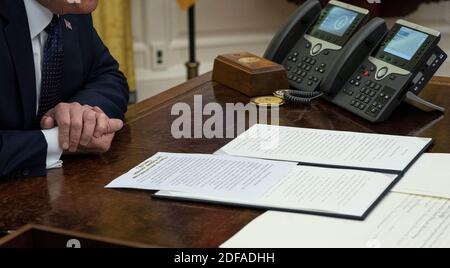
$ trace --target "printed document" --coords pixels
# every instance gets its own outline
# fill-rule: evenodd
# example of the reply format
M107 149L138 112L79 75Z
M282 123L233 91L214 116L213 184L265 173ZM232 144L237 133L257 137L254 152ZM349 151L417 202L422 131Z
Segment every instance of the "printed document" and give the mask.
M401 173L431 144L432 140L428 138L409 137L336 131L296 128L265 125L255 125L247 131L221 149L218 153L222 154L247 157L300 162L307 164L373 170Z
M313 248L394 248L450 248L450 200L404 194L390 193L369 216L366 220L362 222L347 220L290 213L270 211L262 215L247 226L231 239L222 245L223 248Z
M409 170L392 191L396 192L403 193L408 193L427 196L445 198L450 198L450 154L423 154Z
M358 218L363 217L373 205L393 183L398 176L394 174L385 174L366 171L303 166L293 162L286 162L227 156L188 154L179 154L159 153L109 184L106 188L126 188L169 191L170 195L158 194L159 197L182 199L189 199L194 201L209 202L302 212L321 213Z
M198 194L209 194L225 196L243 196L254 197L260 195L275 184L278 183L281 178L285 177L296 164L291 162L286 162L251 159L236 157L193 154L182 154L158 153L152 157L106 186L106 188L126 188L150 190L166 190L197 193Z
M337 169L303 166L296 166L283 178L263 191L257 196L251 197L237 193L233 199L222 194L198 194L194 192L161 191L157 193L156 197L165 198L246 206L267 209L281 210L319 214L330 216L356 218L362 218L395 180L397 175L354 170Z

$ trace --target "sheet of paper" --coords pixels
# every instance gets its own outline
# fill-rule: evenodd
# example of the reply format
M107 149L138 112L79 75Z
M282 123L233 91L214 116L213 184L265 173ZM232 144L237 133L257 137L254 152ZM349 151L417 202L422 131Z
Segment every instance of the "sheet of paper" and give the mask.
M165 196L171 198L176 198L201 201L206 201L229 204L237 204L267 208L331 214L336 215L358 217L362 217L374 203L387 189L394 182L396 175L354 170L324 168L304 166L296 166L283 178L271 186L266 188L266 191L259 196L253 197L242 194L240 195L236 194L236 198L228 198L222 195L201 195L193 193L161 192L156 196Z
M408 137L333 131L273 126L263 125L255 125L246 132L222 148L219 153L238 156L291 161L329 166L384 170L385 171L402 171L431 143L432 139L424 138Z
M450 154L424 154L409 170L392 191L403 193L408 193L429 196L433 197L450 198Z
M106 188L126 188L150 190L165 190L187 192L201 194L210 194L224 196L247 196L250 198L259 196L283 178L297 165L296 163L253 159L238 157L191 154L181 154L159 153L152 157L122 176L110 183Z
M222 245L223 248L306 248L312 247L317 248L327 247L338 248L374 248L429 248L450 247L450 200L394 193L390 193L369 217L363 222L280 212L267 212L252 222L231 239Z

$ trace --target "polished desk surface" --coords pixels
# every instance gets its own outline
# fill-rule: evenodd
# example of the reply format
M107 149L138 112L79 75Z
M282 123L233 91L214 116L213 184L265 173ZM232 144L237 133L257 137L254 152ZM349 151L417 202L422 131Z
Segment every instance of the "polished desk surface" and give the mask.
M110 152L103 156L73 156L64 158L64 169L50 171L47 178L29 178L0 181L0 230L16 229L28 223L33 223L112 238L164 247L217 247L264 211L202 204L165 201L152 199L150 191L116 190L103 189L106 184L157 152L192 153L213 153L231 140L224 139L173 139L171 133L171 124L176 117L171 116L172 104L183 102L193 105L194 95L202 95L204 103L212 102L227 103L248 102L249 98L237 92L211 81L211 74L207 74L129 108L125 129L117 136ZM371 124L321 100L309 106L283 106L280 111L280 125L312 128L433 137L435 142L431 152L450 153L450 116L437 113L426 113L404 104L387 123ZM423 97L450 110L450 78L435 78L425 91Z

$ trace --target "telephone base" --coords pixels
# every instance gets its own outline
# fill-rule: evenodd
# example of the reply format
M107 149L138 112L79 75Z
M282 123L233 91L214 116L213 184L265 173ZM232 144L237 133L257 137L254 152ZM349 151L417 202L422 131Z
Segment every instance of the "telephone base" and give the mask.
M423 99L411 92L408 92L405 99L405 102L423 111L428 112L433 112L438 111L443 113L445 112L445 108L439 106L427 101Z

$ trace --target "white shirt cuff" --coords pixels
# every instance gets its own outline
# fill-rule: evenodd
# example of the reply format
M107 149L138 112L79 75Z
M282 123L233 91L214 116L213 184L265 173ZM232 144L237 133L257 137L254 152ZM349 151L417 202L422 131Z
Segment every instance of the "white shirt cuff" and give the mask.
M63 163L60 159L62 155L63 151L60 147L59 144L59 138L58 140L59 133L59 129L57 128L52 128L54 129L45 130L41 130L44 135L48 145L47 154L46 165L47 169L54 169L61 168Z

